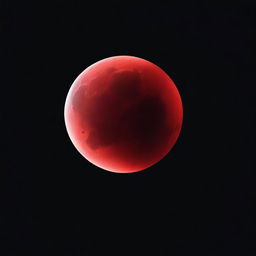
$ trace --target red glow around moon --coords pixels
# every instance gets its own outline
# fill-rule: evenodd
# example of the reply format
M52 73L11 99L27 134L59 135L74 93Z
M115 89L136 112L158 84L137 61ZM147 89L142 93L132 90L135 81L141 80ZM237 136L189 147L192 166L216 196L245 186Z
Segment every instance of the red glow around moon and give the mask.
M181 129L183 113L182 108L182 102L178 91L173 82L164 71L154 64L150 62L140 58L128 56L117 56L104 59L92 65L83 71L77 78L72 85L67 95L64 112L66 127L71 140L78 151L89 161L97 166L109 171L121 173L127 173L139 171L147 168L153 165L162 159L171 149L174 145L179 135Z

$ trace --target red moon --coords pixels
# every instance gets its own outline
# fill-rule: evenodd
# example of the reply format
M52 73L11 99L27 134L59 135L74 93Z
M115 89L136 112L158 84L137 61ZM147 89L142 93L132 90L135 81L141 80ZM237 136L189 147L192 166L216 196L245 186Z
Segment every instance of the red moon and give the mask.
M183 113L182 102L178 91L173 81L163 70L156 65L144 59L131 56L113 56L99 61L85 69L76 79L69 90L65 104L64 117L68 134L75 147L88 161L101 168L115 173L130 173L143 170L153 165L162 159L173 147L179 135L182 125Z

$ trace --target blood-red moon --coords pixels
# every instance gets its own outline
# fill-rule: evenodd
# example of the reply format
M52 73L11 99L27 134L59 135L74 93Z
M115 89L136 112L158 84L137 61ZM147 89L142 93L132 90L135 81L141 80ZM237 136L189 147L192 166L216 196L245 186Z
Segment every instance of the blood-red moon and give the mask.
M182 126L183 114L181 97L172 79L158 66L144 59L131 56L114 56L98 61L84 70L74 81L68 93L65 104L64 115L67 132L76 149L89 161L100 168L117 173L130 173L143 170L155 164L170 152L178 138Z

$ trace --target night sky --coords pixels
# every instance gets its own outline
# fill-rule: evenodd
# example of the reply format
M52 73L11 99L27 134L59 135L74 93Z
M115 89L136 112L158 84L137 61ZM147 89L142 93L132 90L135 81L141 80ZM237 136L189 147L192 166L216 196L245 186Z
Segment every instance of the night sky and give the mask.
M170 4L149 4L140 6L118 1L114 4L98 2L94 5L75 1L52 1L48 5L37 2L31 5L20 2L7 1L1 5L1 106L1 171L3 183L0 189L2 200L0 214L3 224L0 232L3 251L66 252L70 255L110 255L114 253L134 255L190 255L194 253L206 255L221 255L236 251L248 256L256 250L256 219L255 110L255 53L256 5L211 6L194 4L186 7L175 7ZM74 79L88 66L101 59L115 55L131 55L147 59L161 67L173 79L182 97L184 110L184 122L180 136L172 151L161 161L145 171L131 174L117 174L101 170L87 161L76 151L67 134L64 122L64 104L67 93Z

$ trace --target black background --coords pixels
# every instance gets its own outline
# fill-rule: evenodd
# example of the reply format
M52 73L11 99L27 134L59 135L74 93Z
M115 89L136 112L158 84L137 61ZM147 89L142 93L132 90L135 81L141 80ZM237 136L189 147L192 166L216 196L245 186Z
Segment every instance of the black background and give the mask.
M255 151L255 59L255 7L251 5L216 6L198 5L183 7L154 3L141 6L119 1L114 4L97 2L93 5L74 1L53 1L47 5L35 1L33 5L9 1L2 4L1 15L2 66L1 71L1 139L2 145L1 162L4 185L0 187L4 200L0 210L4 225L1 229L1 248L9 250L26 251L66 252L70 255L110 255L114 253L136 255L188 255L194 253L206 255L219 255L240 249L244 256L253 252L256 247L256 228ZM142 172L126 175L106 172L87 162L74 148L65 130L63 111L65 98L71 84L78 74L95 61L115 55L132 55L148 59L161 67L172 77L180 92L184 106L184 122L180 138L170 154L154 166Z

